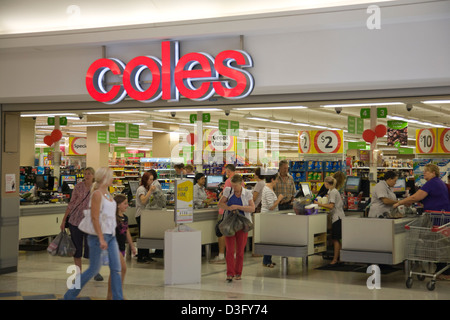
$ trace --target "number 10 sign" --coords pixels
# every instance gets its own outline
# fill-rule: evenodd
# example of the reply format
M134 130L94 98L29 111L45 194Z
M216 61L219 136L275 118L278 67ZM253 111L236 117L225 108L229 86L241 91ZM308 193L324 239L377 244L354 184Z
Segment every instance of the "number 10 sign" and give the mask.
M416 130L416 153L419 154L448 153L450 153L450 128L425 128Z
M312 131L299 131L299 153L306 153L313 154L317 153L324 154L332 154L343 153L343 130L322 130L320 131L314 130Z

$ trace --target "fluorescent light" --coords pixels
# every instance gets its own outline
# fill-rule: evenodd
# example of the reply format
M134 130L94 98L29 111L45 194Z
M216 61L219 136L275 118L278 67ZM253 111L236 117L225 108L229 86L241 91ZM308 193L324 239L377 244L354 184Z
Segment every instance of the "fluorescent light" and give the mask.
M309 125L310 127L324 129L329 129L327 127L318 125Z
M272 119L271 121L276 123L287 124L291 124L291 122L289 121L282 120L278 120Z
M141 129L141 131L153 132L166 133L167 133L167 131L155 129Z
M254 108L250 107L234 108L232 109L235 110L275 110L294 109L303 109L308 108L305 106L275 106L271 107L258 107Z
M63 116L78 116L77 114L73 113L51 113L47 114L21 114L21 117L46 117Z
M156 112L194 112L211 111L222 111L222 109L214 108L195 108L191 109L187 108L175 108L171 109L167 109L153 110Z
M91 127L108 126L109 128L109 124L104 124L94 123L92 124L75 124L71 126L76 127Z
M258 117L248 116L250 117L246 117L246 119L250 120L265 121L271 121L270 119Z
M326 105L322 105L320 106L326 108L345 107L360 107L379 106L399 105L405 105L405 103L399 102L383 102L381 103L367 103L347 104L340 104Z
M421 101L422 103L427 104L449 104L450 102L450 100L428 100L426 101Z
M309 124L303 123L299 123L293 122L290 124L298 126L309 126Z
M299 134L284 133L277 133L280 135L288 136L297 137L298 135Z
M127 147L124 149L129 150L135 150L146 151L150 151L150 149L149 148L136 146L137 147Z
M84 114L92 115L103 114L123 114L140 113L145 113L144 111L136 110L121 110L117 111L102 111L88 112L84 112Z

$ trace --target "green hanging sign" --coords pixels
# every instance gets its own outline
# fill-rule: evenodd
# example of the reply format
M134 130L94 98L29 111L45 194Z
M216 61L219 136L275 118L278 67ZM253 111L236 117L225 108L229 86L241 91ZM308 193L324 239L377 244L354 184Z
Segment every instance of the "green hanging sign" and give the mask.
M139 125L132 124L128 124L128 136L129 138L133 138L138 139L139 137Z
M360 110L360 117L363 119L370 119L371 115L371 109L369 108L364 108Z
M116 137L126 137L126 123L120 123L116 122L115 125L115 133Z

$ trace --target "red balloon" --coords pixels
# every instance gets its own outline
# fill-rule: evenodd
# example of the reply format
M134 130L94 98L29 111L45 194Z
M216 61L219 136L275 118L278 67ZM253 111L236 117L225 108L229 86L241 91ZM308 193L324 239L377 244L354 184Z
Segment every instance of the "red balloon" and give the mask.
M190 133L187 137L187 141L190 145L194 145L195 141L196 143L197 138L195 134L194 133Z
M366 129L368 130L364 130L363 135L362 135L364 140L367 142L372 143L374 140L376 136L376 132L370 129Z
M382 137L387 133L387 129L385 125L380 124L375 127L375 133L378 138Z
M59 129L55 129L51 132L51 136L54 142L59 141L62 137L62 133Z
M48 145L49 146L51 146L54 142L52 137L48 135L44 137L44 143Z

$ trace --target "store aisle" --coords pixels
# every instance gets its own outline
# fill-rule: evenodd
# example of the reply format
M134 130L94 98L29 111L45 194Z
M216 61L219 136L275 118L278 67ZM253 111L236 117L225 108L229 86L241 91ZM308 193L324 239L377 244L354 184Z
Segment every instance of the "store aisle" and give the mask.
M381 289L368 289L366 283L369 276L363 267L356 271L317 270L317 268L329 262L316 255L309 259L308 271L303 273L301 259L289 258L288 276L281 276L281 258L273 257L277 265L274 269L262 267L262 258L254 258L247 252L245 258L244 272L242 281L234 281L230 284L225 281L225 265L215 265L207 263L203 257L201 284L164 286L164 263L162 258L156 258L156 262L149 264L138 264L135 259L127 261L128 268L124 288L124 296L130 300L285 300L296 299L307 300L311 299L319 300L445 300L450 299L450 281L438 281L435 290L430 292L426 288L427 280L422 282L415 280L412 289L405 288L405 276L403 270L394 270L381 276ZM66 281L70 274L66 272L68 266L72 264L72 258L51 257L46 251L21 251L19 257L18 272L0 275L0 300L60 300L66 290ZM101 273L106 279L101 282L91 280L81 293L81 299L102 300L106 297L108 271L107 267L102 267Z

